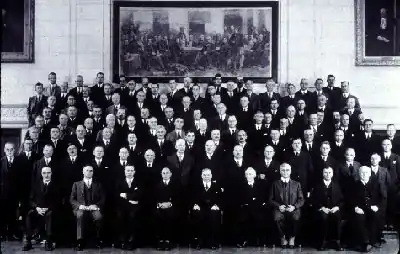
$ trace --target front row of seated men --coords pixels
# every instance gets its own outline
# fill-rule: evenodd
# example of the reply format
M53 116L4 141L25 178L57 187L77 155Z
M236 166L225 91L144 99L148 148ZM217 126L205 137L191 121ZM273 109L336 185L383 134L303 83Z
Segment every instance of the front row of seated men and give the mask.
M135 179L135 167L127 164L124 169L125 179L118 183L117 192L119 199L115 205L117 236L122 249L136 249L136 239L141 233L138 226L140 218L138 214L148 204L146 200L150 194L154 201L150 206L151 215L157 225L154 229L158 241L157 250L170 250L175 237L176 221L189 217L189 228L194 246L198 249L203 247L218 248L221 240L221 221L224 216L224 190L218 182L214 180L211 169L205 168L201 170L201 179L191 187L189 193L181 193L173 180L171 170L167 167L163 168L156 189L151 193L145 193ZM347 213L354 230L353 235L358 237L357 241L363 251L367 252L377 243L387 199L386 191L374 176L370 167L365 166L359 167L359 179L355 182L350 201L346 202L337 183L333 181L333 169L326 165L323 169L323 178L312 191L310 197L312 210L315 215L319 248L324 250L329 240L334 240L336 250L343 250L340 242L342 217ZM268 227L274 226L280 239L281 246L293 248L305 200L300 182L291 179L291 166L285 162L279 166L280 179L273 182L267 196L261 180L257 179L255 169L249 167L245 170L243 186L237 186L240 194L238 200L240 208L235 219L237 247L244 247L249 242L264 242ZM83 250L84 240L87 236L90 223L94 224L96 243L101 246L101 230L106 198L103 187L93 179L93 167L87 164L83 169L83 180L74 183L69 200L76 218L76 235L77 241L76 250ZM26 240L23 247L25 251L32 249L31 241L35 224L44 225L46 238L45 250L54 250L53 225L56 217L60 216L59 205L61 198L60 190L52 179L52 169L46 166L41 169L42 181L33 186L30 199L31 207L26 220ZM178 196L187 195L187 203L178 200Z

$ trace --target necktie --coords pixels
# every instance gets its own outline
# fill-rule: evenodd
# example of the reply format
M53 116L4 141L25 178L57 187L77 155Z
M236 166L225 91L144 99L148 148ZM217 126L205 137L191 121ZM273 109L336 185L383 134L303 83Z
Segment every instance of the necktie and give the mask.
M311 151L311 145L309 144L307 144L307 150L310 151Z
M151 163L147 163L147 167L151 167Z
M126 164L126 163L127 162L123 161L122 165L125 169Z
M48 187L48 183L46 183L48 182L44 183L44 192L47 193Z
M167 185L167 181L165 179L164 184L165 185Z
M129 188L131 188L132 181L130 180L128 180L127 183Z
M108 146L109 145L109 141L105 141L105 146Z
M101 162L99 161L101 160L96 160L98 168L99 167L100 167Z
M207 184L206 182L206 191L208 191L210 187L208 182Z
M86 184L88 189L89 188L91 187L91 183L89 179Z
M49 164L49 160L47 159L45 159L45 163L47 167Z
M74 164L75 162L75 158L72 157L71 159L71 163Z

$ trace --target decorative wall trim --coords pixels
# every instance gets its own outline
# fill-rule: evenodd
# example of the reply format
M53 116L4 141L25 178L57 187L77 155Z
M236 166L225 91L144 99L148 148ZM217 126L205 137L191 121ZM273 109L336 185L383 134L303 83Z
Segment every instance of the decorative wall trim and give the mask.
M1 105L1 128L17 128L15 127L23 128L27 128L28 126L27 113L27 109L25 104L7 104L5 105Z

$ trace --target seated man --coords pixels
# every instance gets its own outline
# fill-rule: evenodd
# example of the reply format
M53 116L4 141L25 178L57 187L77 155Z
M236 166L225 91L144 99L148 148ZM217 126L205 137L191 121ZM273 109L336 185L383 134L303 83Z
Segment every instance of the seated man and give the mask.
M46 232L46 236L45 251L51 251L54 249L53 244L53 222L55 215L56 210L61 202L60 201L62 196L57 185L52 179L52 169L49 167L43 167L41 170L41 174L43 179L42 181L38 181L34 184L33 184L30 196L30 203L31 209L28 213L26 217L26 241L23 248L23 251L27 251L33 248L31 242L33 233L34 225L38 222L44 224L44 228Z
M125 179L119 181L116 186L116 193L119 197L116 197L117 203L117 219L118 223L116 223L117 227L115 233L119 233L119 241L117 245L122 249L133 250L135 247L135 238L137 230L137 216L139 208L139 201L141 198L142 193L135 178L134 179L135 171L134 166L128 165L124 168L125 175Z
M246 246L248 242L252 244L264 244L263 233L265 233L264 226L264 217L266 201L265 190L265 185L264 181L256 179L257 174L254 168L250 167L245 170L245 178L247 179L240 190L240 205L238 235L238 241L237 247L242 248Z
M375 179L371 177L371 168L363 165L359 170L360 179L353 185L353 196L352 205L354 208L354 224L356 232L359 237L359 243L362 245L360 249L364 252L369 252L378 240L377 233L379 229L381 216L380 214L383 207L385 206L387 197L384 187Z
M179 192L178 183L171 180L172 172L168 167L164 167L161 172L162 180L157 183L155 190L155 197L156 209L155 213L156 225L156 234L158 242L157 250L164 250L169 251L171 248L171 242L173 234L177 210L178 208L178 190Z
M208 168L203 168L201 175L202 181L196 184L194 187L191 200L192 202L191 217L194 228L193 233L194 231L195 243L196 249L201 249L202 246L211 246L211 249L216 250L219 246L218 239L221 223L221 204L222 190L218 185L216 181L212 181L212 171Z
M325 167L323 170L323 180L317 183L311 194L312 205L315 211L317 223L318 230L319 250L324 250L326 246L326 242L328 235L328 231L332 232L332 239L336 241L336 245L335 247L338 252L343 250L340 244L340 229L341 215L342 213L341 208L343 204L343 197L340 186L336 182L332 181L333 173L333 169L330 167Z
M300 183L290 179L291 171L291 166L284 162L280 167L280 171L281 179L274 182L271 187L269 199L269 203L273 206L273 218L278 230L278 233L281 240L281 247L286 248L288 244L287 238L289 240L289 247L294 249L295 243L295 238L298 224L300 217L300 209L304 204L304 199Z
M100 232L102 225L102 211L105 200L105 196L101 184L100 184L93 180L93 167L89 165L83 166L83 180L74 183L72 189L70 197L70 202L73 208L73 212L76 218L77 222L77 244L75 248L76 251L81 251L83 248L83 235L88 216L95 222L96 230L97 247L101 248L102 243L100 239Z

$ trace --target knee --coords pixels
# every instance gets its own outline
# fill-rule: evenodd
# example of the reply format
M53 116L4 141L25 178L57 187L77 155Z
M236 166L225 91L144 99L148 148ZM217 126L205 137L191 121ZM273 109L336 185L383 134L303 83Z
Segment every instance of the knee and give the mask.
M76 211L75 215L77 220L82 220L84 215L84 212L80 210Z
M275 211L273 215L273 219L275 222L279 222L283 220L284 219L284 215L279 211Z
M95 221L100 221L102 219L102 215L100 211L94 211L92 214L94 222Z
M297 221L300 220L301 214L299 210L296 210L294 211L290 214L291 218L293 221Z

